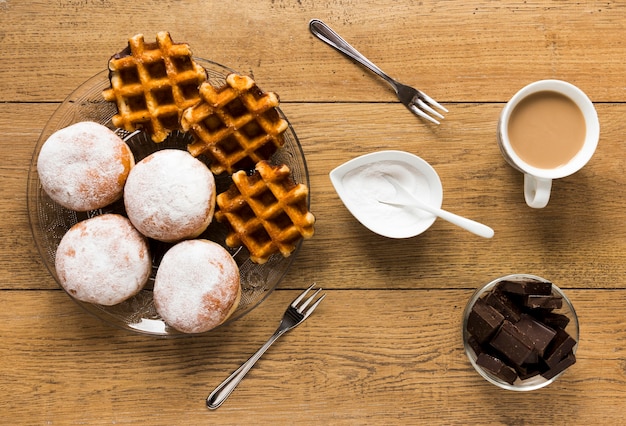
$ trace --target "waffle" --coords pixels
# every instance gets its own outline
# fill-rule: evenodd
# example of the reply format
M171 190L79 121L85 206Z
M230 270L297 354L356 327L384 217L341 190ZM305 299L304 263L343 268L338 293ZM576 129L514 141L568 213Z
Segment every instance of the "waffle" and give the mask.
M206 70L194 61L188 44L173 42L168 32L158 32L155 43L145 43L143 35L137 34L130 39L127 48L115 55L109 61L109 75L111 87L103 91L104 98L108 101L116 102L118 111L111 119L116 127L131 131L142 129L149 133L154 142L162 142L170 132L180 128L180 118L182 111L200 101L199 87L207 78Z
M226 84L217 88L206 82L201 85L200 92L202 102L184 111L181 120L181 126L183 130L192 134L195 141L188 145L189 152L196 157L204 154L210 161L209 166L216 175L226 172L231 174L239 170L251 170L257 162L269 159L274 152L284 144L283 134L288 127L286 120L282 119L277 110L279 99L275 93L261 91L252 78L231 73L226 79Z
M232 248L244 245L250 253L250 258L253 262L261 264L266 262L272 254L279 252L285 257L289 256L296 247L297 242L302 238L309 238L313 235L315 218L307 209L308 188L303 184L294 183L288 166L284 165L273 166L264 160L256 164L256 172L250 176L244 171L238 171L232 175L233 183L227 191L218 195L217 200L218 209L214 217L229 228L226 244Z

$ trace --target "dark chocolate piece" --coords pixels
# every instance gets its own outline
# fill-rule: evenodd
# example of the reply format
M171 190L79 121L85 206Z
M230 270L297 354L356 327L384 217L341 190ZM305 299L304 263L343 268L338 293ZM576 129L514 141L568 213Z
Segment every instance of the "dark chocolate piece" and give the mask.
M572 365L577 361L573 352L569 352L566 356L548 370L540 374L544 377L544 378L548 380L554 377Z
M493 291L487 295L484 299L486 303L493 307L504 316L504 318L508 320L513 323L519 322L521 314L521 310L507 294L503 292L497 291Z
M569 323L570 319L566 315L553 312L543 312L540 319L546 325L554 329L560 328L564 330Z
M515 369L518 374L519 380L526 380L533 377L539 375L542 371L541 365L538 363L525 363L520 366L516 366Z
M524 296L523 302L525 306L534 309L561 309L563 301L561 296L557 295L541 295L532 294Z
M495 309L487 304L483 299L478 299L474 305L469 315L468 319L467 328L468 332L476 338L478 342L483 343L489 339L501 325L504 319L503 315Z
M497 358L485 353L481 353L476 360L476 364L482 367L486 370L494 375L499 378L510 384L514 383L517 377L515 370L508 366L501 360Z
M498 283L498 288L505 292L521 295L528 295L532 294L537 295L550 295L552 291L552 283L532 280L522 281L511 281L505 280Z
M534 349L533 349L522 365L531 364L536 364L538 363L540 358L538 352Z
M469 345L477 356L480 354L484 352L484 350L482 346L475 337L476 336L470 336L468 339L468 343Z
M534 343L534 350L539 356L543 356L545 350L556 334L556 331L539 322L529 315L522 313L520 321L515 324L518 329Z
M528 358L534 347L533 342L526 336L513 324L506 319L490 341L490 345L508 358L512 362L517 365L521 365Z
M544 353L544 362L551 368L555 367L560 361L566 357L576 344L576 342L564 329L557 329L556 334L551 343L549 344Z

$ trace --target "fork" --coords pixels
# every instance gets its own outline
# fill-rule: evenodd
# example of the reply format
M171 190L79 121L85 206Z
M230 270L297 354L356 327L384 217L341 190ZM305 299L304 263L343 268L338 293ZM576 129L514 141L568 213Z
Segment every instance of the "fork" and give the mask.
M318 288L309 298L303 301L308 292L314 288L315 282L296 298L289 306L285 312L281 321L278 327L274 333L262 347L236 370L225 380L207 397L206 404L209 409L217 409L228 397L234 390L248 372L272 344L281 336L288 331L294 328L303 322L308 318L321 302L325 298L326 294L321 295L311 306L312 302L322 289Z
M439 120L430 116L433 115L441 120L445 117L433 108L434 107L447 113L448 110L423 92L412 87L402 84L389 76L347 42L322 21L318 19L312 19L309 24L309 29L315 36L340 52L364 66L385 80L395 91L399 100L403 104L413 113L436 124L440 124Z

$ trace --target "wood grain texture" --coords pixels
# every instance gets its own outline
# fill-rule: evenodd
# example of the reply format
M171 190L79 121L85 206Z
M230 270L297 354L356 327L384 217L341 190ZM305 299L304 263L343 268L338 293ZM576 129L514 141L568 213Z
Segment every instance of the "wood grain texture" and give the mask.
M626 18L625 2L489 1L451 1L261 0L244 4L231 1L0 0L0 305L0 413L13 424L347 424L568 424L621 424L626 390L626 225L624 118L626 114L626 46L622 40ZM111 327L86 313L58 287L41 260L29 226L26 187L34 149L47 120L73 89L104 68L110 55L125 47L128 37L143 32L149 40L160 30L169 30L175 41L188 41L196 54L254 76L261 87L279 93L283 109L300 139L310 174L312 210L317 219L315 236L303 244L289 273L270 297L246 317L206 335L172 340L136 335ZM566 291L576 308L582 328L577 363L550 387L529 393L503 392L475 374L462 349L461 314L475 287L511 272L533 273L551 279ZM549 206L539 211L526 207L522 194L522 176L503 161L495 141L496 122L504 103L524 84L541 78L563 78L581 87L595 103L602 127L598 152L581 172L555 182ZM327 174L335 167L359 155L382 149L400 149L419 155L436 167L444 188L444 207L494 227L494 239L484 240L438 219L421 237L393 241L371 233L351 217L334 190ZM451 110L440 127L426 125L400 105L385 83L310 35L308 21L321 18L391 75L424 90ZM208 411L203 403L208 393L261 345L274 330L287 304L312 281L327 289L328 297L308 321L276 343L218 411Z
M6 23L0 32L3 43L0 59L0 96L3 100L36 101L61 100L80 83L105 68L109 56L125 47L128 37L141 32L149 38L161 30L170 30L175 41L191 42L195 54L254 75L266 87L280 89L282 99L293 101L376 101L393 99L383 82L352 63L312 36L307 28L310 18L324 19L349 41L392 76L418 86L440 101L504 101L526 83L543 78L561 78L579 85L596 101L619 101L624 99L626 88L620 83L626 73L625 45L616 39L626 23L626 4L617 1L595 2L556 2L534 1L498 3L484 0L467 2L430 0L409 2L313 1L262 0L235 7L232 1L199 0L182 4L151 0L132 3L120 0L65 0L28 2L5 0L0 4L0 19Z
M577 308L582 327L577 363L554 384L539 391L527 393L503 392L484 381L472 368L464 354L460 337L461 313L472 291L463 290L343 291L334 289L310 320L278 341L220 409L209 413L204 406L204 399L213 387L250 355L272 333L286 304L298 293L293 290L278 290L261 307L234 324L203 337L166 340L140 337L107 327L85 313L60 291L2 293L1 323L13 325L3 329L2 365L20 368L3 368L0 387L13 395L0 401L0 410L11 414L15 424L72 423L177 424L240 424L252 421L257 424L329 423L338 424L415 424L420 422L454 424L523 424L530 418L544 424L563 424L562 407L566 405L575 423L612 422L626 395L626 314L624 290L605 291L575 290L567 292ZM603 310L610 310L618 321L608 326L602 321Z
M390 283L399 288L467 288L511 272L524 272L549 277L563 287L617 288L624 287L626 239L623 217L626 206L623 190L626 150L621 138L621 118L626 112L622 104L601 104L597 106L602 126L602 137L596 155L582 172L555 182L552 198L547 208L536 211L526 207L522 195L522 176L506 165L496 146L494 132L501 104L450 104L452 118L436 129L423 126L399 104L325 103L318 104L288 103L282 107L296 130L306 156L310 173L313 212L317 218L315 238L304 243L291 276L301 276L333 287L386 288ZM492 240L482 239L438 219L431 229L419 237L405 240L390 240L370 232L354 219L340 201L327 174L344 161L380 149L401 149L420 155L436 168L444 188L444 207L488 224L497 232ZM54 283L47 277L34 247L26 214L26 180L39 128L0 141L7 157L0 167L4 195L0 200L4 222L0 265L10 274L10 285L22 288L54 288ZM27 117L37 117L42 127L56 105L29 104L0 107L1 124L10 127ZM382 126L370 120L374 111L388 118ZM337 269L350 271L350 279L337 279ZM461 272L462 276L450 275L450 269ZM21 248L23 254L16 256L15 247ZM324 130L319 132L319 122L324 123Z

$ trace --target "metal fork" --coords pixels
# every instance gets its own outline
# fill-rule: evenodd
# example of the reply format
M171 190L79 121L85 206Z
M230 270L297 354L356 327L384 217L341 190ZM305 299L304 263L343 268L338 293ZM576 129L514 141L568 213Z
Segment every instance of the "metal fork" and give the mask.
M395 91L401 103L405 105L409 110L415 114L436 124L441 123L430 115L433 115L441 120L445 117L433 108L434 107L447 113L448 110L423 92L412 87L403 84L390 77L377 66L369 60L323 22L317 19L312 19L309 24L309 28L313 35L331 46L340 52L364 66L385 80Z
M289 306L285 312L281 321L275 332L263 346L224 381L207 397L206 404L209 409L216 409L223 403L258 360L275 341L286 332L296 327L307 319L321 302L325 298L326 294L321 295L311 306L312 302L322 289L318 288L310 297L303 302L302 301L309 291L316 285L313 284L296 298Z

